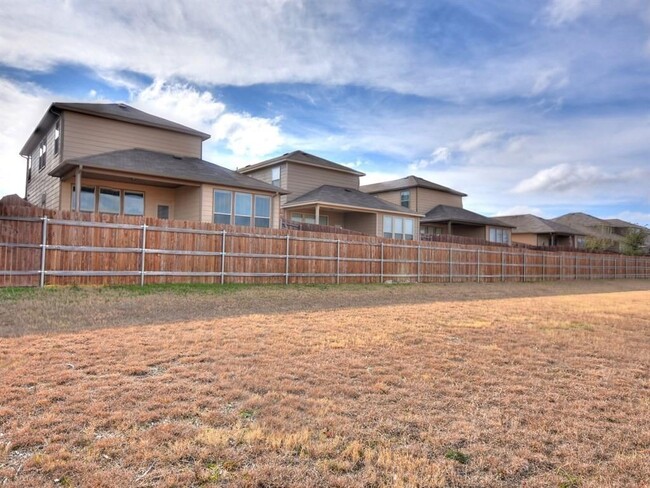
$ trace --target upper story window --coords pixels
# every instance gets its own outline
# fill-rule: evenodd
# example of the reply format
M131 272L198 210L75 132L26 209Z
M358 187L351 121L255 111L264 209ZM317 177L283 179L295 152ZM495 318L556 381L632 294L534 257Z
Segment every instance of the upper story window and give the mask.
M46 165L46 164L47 141L45 137L40 144L39 147L39 170L42 170Z
M501 228L489 227L488 241L506 244L510 244L510 230Z
M55 155L59 153L60 145L60 119L56 121L54 132L54 153Z
M406 191L401 191L400 196L400 202L401 206L408 208L410 208L410 191L408 190L404 190Z
M29 156L27 158L27 181L30 181L32 176L32 158L33 157Z
M274 186L280 187L281 185L281 170L280 166L276 166L271 169L271 184Z

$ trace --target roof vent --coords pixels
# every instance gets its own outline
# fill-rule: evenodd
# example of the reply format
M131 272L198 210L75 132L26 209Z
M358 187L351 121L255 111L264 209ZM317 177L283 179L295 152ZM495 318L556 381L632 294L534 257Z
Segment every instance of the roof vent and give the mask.
M177 155L173 155L173 158L178 160L182 160L182 157Z
M127 110L129 108L128 105L127 105L123 103L118 103L118 106L122 109Z

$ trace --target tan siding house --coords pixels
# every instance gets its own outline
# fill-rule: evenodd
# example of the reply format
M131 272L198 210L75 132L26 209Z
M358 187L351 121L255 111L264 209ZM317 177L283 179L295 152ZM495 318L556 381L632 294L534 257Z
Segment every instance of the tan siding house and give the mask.
M29 202L55 209L130 215L211 222L218 218L223 223L270 227L279 225L279 195L287 192L263 182L202 160L202 143L209 135L121 104L85 104L53 103L21 151L22 155L29 155L26 195ZM217 209L214 190L220 190L222 209Z
M419 213L359 191L359 177L364 174L353 169L301 151L295 151L275 158L239 169L240 173L252 176L265 182L275 184L291 193L281 196L281 213L280 218L298 223L312 224L339 227L369 234L389 237L417 239L419 234ZM385 231L383 223L385 219L390 219L389 229ZM397 230L392 229L394 223Z

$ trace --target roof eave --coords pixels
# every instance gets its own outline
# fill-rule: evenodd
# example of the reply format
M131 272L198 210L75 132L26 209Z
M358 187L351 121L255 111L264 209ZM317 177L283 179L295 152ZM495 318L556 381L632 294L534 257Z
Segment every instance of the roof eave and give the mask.
M294 208L313 205L322 205L336 208L359 209L365 209L373 213L381 213L379 212L387 213L405 215L412 217L424 217L424 215L415 213L405 212L401 212L397 210L381 209L370 207L350 205L328 202L320 200L308 200L310 201L298 202L290 202L282 205L282 208Z

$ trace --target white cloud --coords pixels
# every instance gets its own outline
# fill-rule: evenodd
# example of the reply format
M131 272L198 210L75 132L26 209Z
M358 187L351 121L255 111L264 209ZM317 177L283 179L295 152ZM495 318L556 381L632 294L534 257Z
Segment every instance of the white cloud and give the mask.
M595 7L599 5L599 0L551 0L545 10L545 15L546 19L549 24L557 26L571 22L576 20Z
M420 159L409 164L409 169L413 171L421 170L440 163L444 163L449 161L452 154L450 148L446 147L438 147L431 153L431 157L427 159Z
M498 132L490 131L476 133L469 137L461 141L456 144L460 151L468 153L476 151L496 142L501 136Z
M16 193L24 197L26 164L25 159L19 156L19 152L50 103L50 94L32 85L20 85L0 77L0 175L0 196Z
M572 164L564 163L538 171L535 175L518 183L512 192L522 194L534 192L564 192L577 189L583 187L592 187L596 185L615 181L620 178L606 173L596 166L583 164Z
M500 210L492 215L496 217L501 216L520 215L527 214L532 214L537 216L544 217L545 215L544 210L539 207L533 207L525 205L517 205Z
M244 157L257 158L270 154L281 146L285 142L279 127L280 117L271 119L256 117L243 113L226 113L218 118L211 131L215 141L225 141L228 149L238 156Z
M556 67L541 71L537 76L532 87L532 95L539 95L551 90L555 90L563 87L567 85L569 81L568 73L565 68Z

